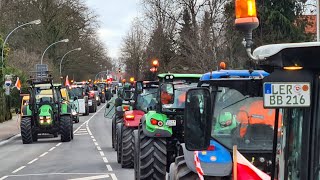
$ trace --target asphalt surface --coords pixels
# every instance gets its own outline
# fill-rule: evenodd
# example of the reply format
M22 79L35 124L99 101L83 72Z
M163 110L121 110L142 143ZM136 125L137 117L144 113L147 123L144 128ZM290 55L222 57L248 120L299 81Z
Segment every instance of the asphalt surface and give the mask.
M124 180L129 180L134 178L133 169L122 169L116 160L116 152L113 150L111 142L111 119L104 118L105 104L102 104L98 109L97 113L92 113L88 116L80 116L80 123L74 124L74 140L69 142L60 143L60 136L56 138L45 136L40 137L38 142L31 144L22 144L21 137L16 138L0 147L0 180L34 180L61 180L93 180L97 179Z

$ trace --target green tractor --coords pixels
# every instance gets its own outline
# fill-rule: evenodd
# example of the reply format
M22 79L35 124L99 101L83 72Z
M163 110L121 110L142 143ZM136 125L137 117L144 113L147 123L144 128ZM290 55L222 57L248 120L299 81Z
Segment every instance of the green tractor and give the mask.
M159 80L159 100L155 110L150 110L141 118L141 122L138 129L138 133L134 133L134 139L136 139L135 150L134 149L135 155L135 179L165 179L166 174L169 170L170 163L174 161L175 157L179 155L181 152L180 144L184 142L184 130L183 123L184 119L183 115L185 103L185 99L186 91L191 88L196 87L201 75L199 74L162 74L158 75Z
M38 134L43 133L53 134L56 137L58 133L61 134L61 142L70 142L73 138L73 124L71 114L71 108L67 103L63 103L63 100L60 89L60 86L54 86L51 77L42 77L28 80L30 85L29 89L29 93L30 99L28 104L22 108L23 114L21 121L21 133L23 144L29 144L38 140Z

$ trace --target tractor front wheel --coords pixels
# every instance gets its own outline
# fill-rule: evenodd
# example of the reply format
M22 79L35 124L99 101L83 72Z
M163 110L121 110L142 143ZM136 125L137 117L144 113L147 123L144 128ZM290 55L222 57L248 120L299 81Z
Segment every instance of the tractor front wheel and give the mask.
M198 175L188 168L188 167L185 160L184 156L178 156L177 158L176 156L175 162L171 163L170 168L169 176L169 180L186 180L193 179L197 180L199 179Z
M70 117L66 116L62 117L61 116L60 123L60 127L61 141L63 142L67 142L71 141L72 137L72 132L71 134L73 123L72 125L72 121Z
M116 129L117 145L117 162L120 163L121 163L121 159L122 147L121 148L122 144L122 140L121 136L122 138L121 134L122 128L122 123L119 123L115 126L117 126Z
M167 154L167 146L166 148L167 143L165 138L163 138L149 137L145 135L142 128L139 128L139 140L140 144L139 161L138 168L139 168L137 177L138 176L141 180L150 180L148 179L162 180L166 178L166 174Z
M121 150L122 148L121 157L121 167L124 168L133 168L134 162L134 143L132 134L134 129L126 126L123 123L122 127L122 131L121 135L122 143Z
M21 120L21 133L23 144L29 144L33 142L32 133L32 131L31 118L27 117L23 117Z

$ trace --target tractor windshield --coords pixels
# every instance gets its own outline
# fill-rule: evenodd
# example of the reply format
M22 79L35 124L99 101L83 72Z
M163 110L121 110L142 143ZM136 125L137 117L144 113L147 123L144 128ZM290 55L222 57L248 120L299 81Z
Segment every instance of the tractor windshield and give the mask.
M143 92L137 96L137 101L136 108L143 111L147 112L149 110L153 110L155 109L158 102L157 100L158 96L158 88L151 88L149 89L143 89Z
M36 102L37 104L46 103L53 103L53 90L51 89L36 88L35 93Z
M166 111L171 111L168 109L184 109L185 105L186 95L187 90L193 88L194 88L198 85L196 83L193 83L189 84L175 84L174 87L174 99L172 104L163 104L163 110ZM161 93L163 93L162 91ZM162 95L163 97L163 94Z
M235 89L231 89L227 87L219 87L216 95L215 102L213 120L212 136L227 147L232 149L233 145L237 145L239 150L272 150L273 140L273 129L275 117L275 110L271 109L264 109L263 104L263 97L251 97L248 95L244 95Z

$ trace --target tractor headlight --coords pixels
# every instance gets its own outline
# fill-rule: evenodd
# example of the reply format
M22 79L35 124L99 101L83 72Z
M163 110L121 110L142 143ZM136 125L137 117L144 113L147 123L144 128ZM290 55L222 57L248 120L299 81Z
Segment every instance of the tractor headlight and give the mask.
M73 117L74 116L77 115L77 112L72 112Z
M97 102L99 99L97 95L96 98Z
M44 122L44 120L40 120L40 124L43 124Z
M51 116L46 116L46 120L51 120Z
M40 116L39 119L42 120L46 118L44 116Z

